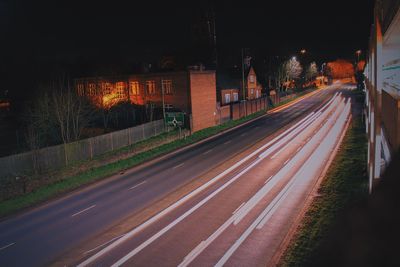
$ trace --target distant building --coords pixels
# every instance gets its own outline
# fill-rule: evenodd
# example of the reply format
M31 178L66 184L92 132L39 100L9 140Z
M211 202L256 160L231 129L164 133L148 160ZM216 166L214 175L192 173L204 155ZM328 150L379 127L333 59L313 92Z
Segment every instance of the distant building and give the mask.
M180 110L187 114L191 119L191 130L196 131L215 125L216 95L216 84L215 71L197 70L189 70L187 71L156 73L135 74L123 76L99 77L92 77L75 79L75 87L79 95L88 97L95 105L101 108L108 108L116 104L127 101L133 104L145 106L150 105L160 108L164 107L168 111L169 109Z
M370 186L371 190L380 177L382 172L389 163L394 154L398 152L400 148L400 1L396 0L383 0L375 2L374 18L374 22L372 26L368 52L366 56L367 62L364 73L366 78L366 108L365 112L366 122L366 128L368 135L368 167Z
M241 70L237 69L232 69L228 71L219 71L217 74L217 84L218 100L222 106L233 102L237 102L244 99L249 100L260 98L262 97L262 85L258 82L256 74L253 67L250 67L244 74L244 88L242 87L243 79Z

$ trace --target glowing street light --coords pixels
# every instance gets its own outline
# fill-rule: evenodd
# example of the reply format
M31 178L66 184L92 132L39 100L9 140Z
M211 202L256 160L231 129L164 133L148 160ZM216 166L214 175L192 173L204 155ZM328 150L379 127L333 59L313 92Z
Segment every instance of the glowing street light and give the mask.
M299 52L304 55L307 51L304 49L303 49Z
M363 52L361 50L357 50L356 52L357 56L357 61L359 61L360 54Z

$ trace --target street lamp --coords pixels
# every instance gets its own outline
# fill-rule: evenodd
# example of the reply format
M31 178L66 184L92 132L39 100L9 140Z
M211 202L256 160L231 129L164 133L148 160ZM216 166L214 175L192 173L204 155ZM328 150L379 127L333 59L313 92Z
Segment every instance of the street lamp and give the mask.
M304 55L307 51L304 49L303 49L299 52Z
M357 50L356 52L357 56L357 62L359 62L360 53L361 55L362 51L361 50Z

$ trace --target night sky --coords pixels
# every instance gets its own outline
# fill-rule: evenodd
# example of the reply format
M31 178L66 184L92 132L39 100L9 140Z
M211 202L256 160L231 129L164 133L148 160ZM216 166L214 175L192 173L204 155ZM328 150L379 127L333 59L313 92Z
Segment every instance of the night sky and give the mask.
M310 58L321 62L338 58L354 59L354 52L359 49L366 50L372 19L373 0L301 1L266 1L164 1L160 2L152 1L110 1L106 4L99 1L78 1L68 0L46 1L0 0L0 32L1 36L0 59L0 73L9 84L17 77L24 75L28 81L43 79L64 70L74 76L86 75L94 65L117 74L122 66L132 64L137 61L149 61L160 55L173 55L185 52L190 41L190 25L196 12L211 5L215 8L218 54L223 59L239 54L241 47L249 47L259 60L275 55L290 57L303 48L307 49Z

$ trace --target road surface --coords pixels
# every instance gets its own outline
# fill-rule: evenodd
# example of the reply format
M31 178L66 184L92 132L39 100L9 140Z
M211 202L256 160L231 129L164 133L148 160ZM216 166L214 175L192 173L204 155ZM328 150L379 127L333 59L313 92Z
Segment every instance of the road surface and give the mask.
M335 84L289 107L256 120L251 123L198 145L143 167L136 168L42 206L0 222L0 266L29 266L77 264L99 266L121 264L142 266L213 265L263 265L271 258L288 229L291 221L299 211L305 198L322 169L330 147L334 146L338 138L333 132L342 130L347 117L348 107L341 96L335 95L341 85ZM179 193L182 187L189 188L187 192Z

